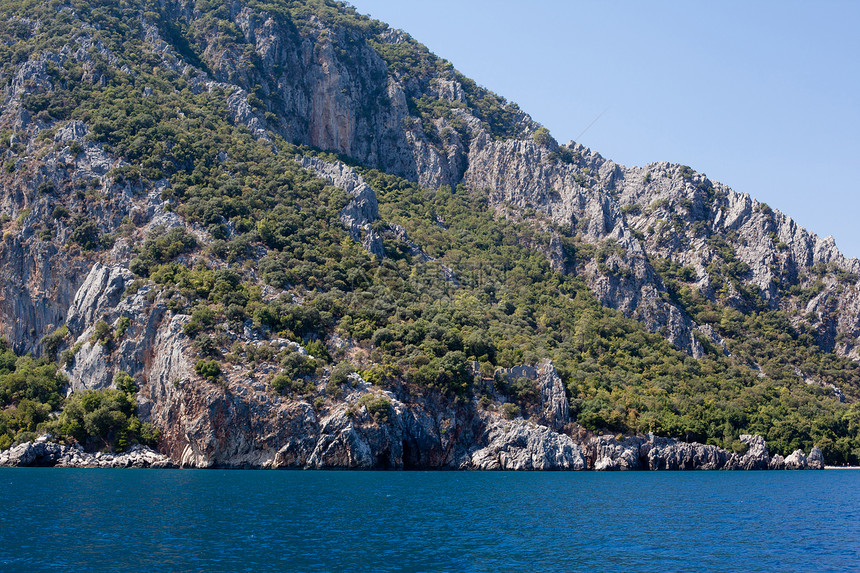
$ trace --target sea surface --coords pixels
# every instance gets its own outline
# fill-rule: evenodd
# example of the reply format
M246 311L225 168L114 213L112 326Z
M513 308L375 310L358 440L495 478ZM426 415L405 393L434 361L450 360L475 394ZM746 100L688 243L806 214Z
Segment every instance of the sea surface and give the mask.
M860 471L752 472L509 473L495 472L345 472L0 468L0 570L8 571L458 571L860 571Z

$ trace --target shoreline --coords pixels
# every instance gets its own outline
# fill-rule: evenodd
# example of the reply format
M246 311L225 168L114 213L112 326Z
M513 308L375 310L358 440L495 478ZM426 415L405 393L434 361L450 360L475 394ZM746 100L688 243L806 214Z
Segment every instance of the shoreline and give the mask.
M798 450L786 458L778 454L770 456L761 437L744 435L751 448L742 458L736 454L726 457L726 453L711 446L685 444L664 438L656 438L641 444L633 437L619 443L612 436L603 436L587 451L579 451L578 464L537 465L533 463L512 465L501 463L509 452L496 452L499 458L478 460L474 459L486 449L473 452L471 460L467 463L421 467L403 464L394 466L374 463L364 465L316 464L267 465L250 463L198 465L183 464L149 447L137 445L122 453L88 453L79 445L62 445L43 438L17 445L0 453L0 467L47 467L97 469L185 469L274 470L371 471L660 471L795 471L830 469L860 469L858 466L825 466L820 450L815 447L808 457ZM642 446L647 446L643 457Z

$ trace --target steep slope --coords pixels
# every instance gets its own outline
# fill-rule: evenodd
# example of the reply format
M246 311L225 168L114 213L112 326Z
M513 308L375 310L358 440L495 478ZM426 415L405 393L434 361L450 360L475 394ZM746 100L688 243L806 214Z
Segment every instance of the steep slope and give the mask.
M40 5L2 0L0 7L2 198L0 329L17 351L58 357L73 391L106 388L122 370L137 378L140 417L162 429L161 449L181 464L313 467L495 467L507 440L532 444L525 451L565 452L553 462L516 462L520 467L593 466L598 454L574 454L588 443L585 430L681 436L743 451L740 434L760 432L782 455L818 443L830 461L855 460L860 450L855 362L858 263L765 206L676 164L623 168L576 144L561 146L516 106L474 84L406 35L326 1L113 3L97 1ZM503 420L520 415L530 420L515 428ZM544 374L515 368L540 364Z

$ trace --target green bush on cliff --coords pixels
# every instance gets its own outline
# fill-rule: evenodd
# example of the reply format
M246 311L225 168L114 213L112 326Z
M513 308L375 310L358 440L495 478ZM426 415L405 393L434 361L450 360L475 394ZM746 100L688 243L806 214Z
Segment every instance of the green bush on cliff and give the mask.
M552 136L546 127L540 127L533 133L533 140L538 146L547 147L554 150L558 147L558 143Z
M113 380L118 389L87 390L73 393L66 399L63 410L58 419L48 427L57 440L65 441L73 440L89 449L96 448L111 451L123 451L133 444L138 443L154 447L157 443L161 432L148 423L141 423L136 414L135 398L137 389L132 377L124 372L119 372Z
M41 342L45 356L51 360L56 360L57 352L64 342L69 333L67 326L64 325L45 336L41 340Z
M200 360L195 365L195 373L211 382L216 381L221 374L221 366L219 362L214 360Z
M28 356L17 357L4 340L0 338L0 449L6 449L15 442L32 436L43 429L50 419L50 414L59 409L63 402L63 393L67 383L64 377L59 373L56 365L38 360Z
M391 402L387 398L373 394L364 394L359 399L357 403L358 408L364 406L370 415L376 423L385 423L389 418L391 407Z
M159 264L168 262L180 255L190 251L197 247L197 240L182 228L174 228L165 232L163 228L158 228L151 232L144 243L138 255L130 262L129 269L133 272L144 277L148 277L152 268Z

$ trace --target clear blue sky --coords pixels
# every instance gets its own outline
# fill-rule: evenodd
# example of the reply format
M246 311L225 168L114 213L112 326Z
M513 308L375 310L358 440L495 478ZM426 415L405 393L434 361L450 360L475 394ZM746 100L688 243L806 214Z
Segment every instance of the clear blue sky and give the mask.
M820 235L834 235L838 247L848 256L860 256L860 9L860 2L751 2L729 1L711 2L507 0L351 0L357 10L402 29L482 85L519 104L560 141L577 140L610 159L629 166L663 160L686 164L791 216L803 226ZM599 116L594 125L578 137Z

